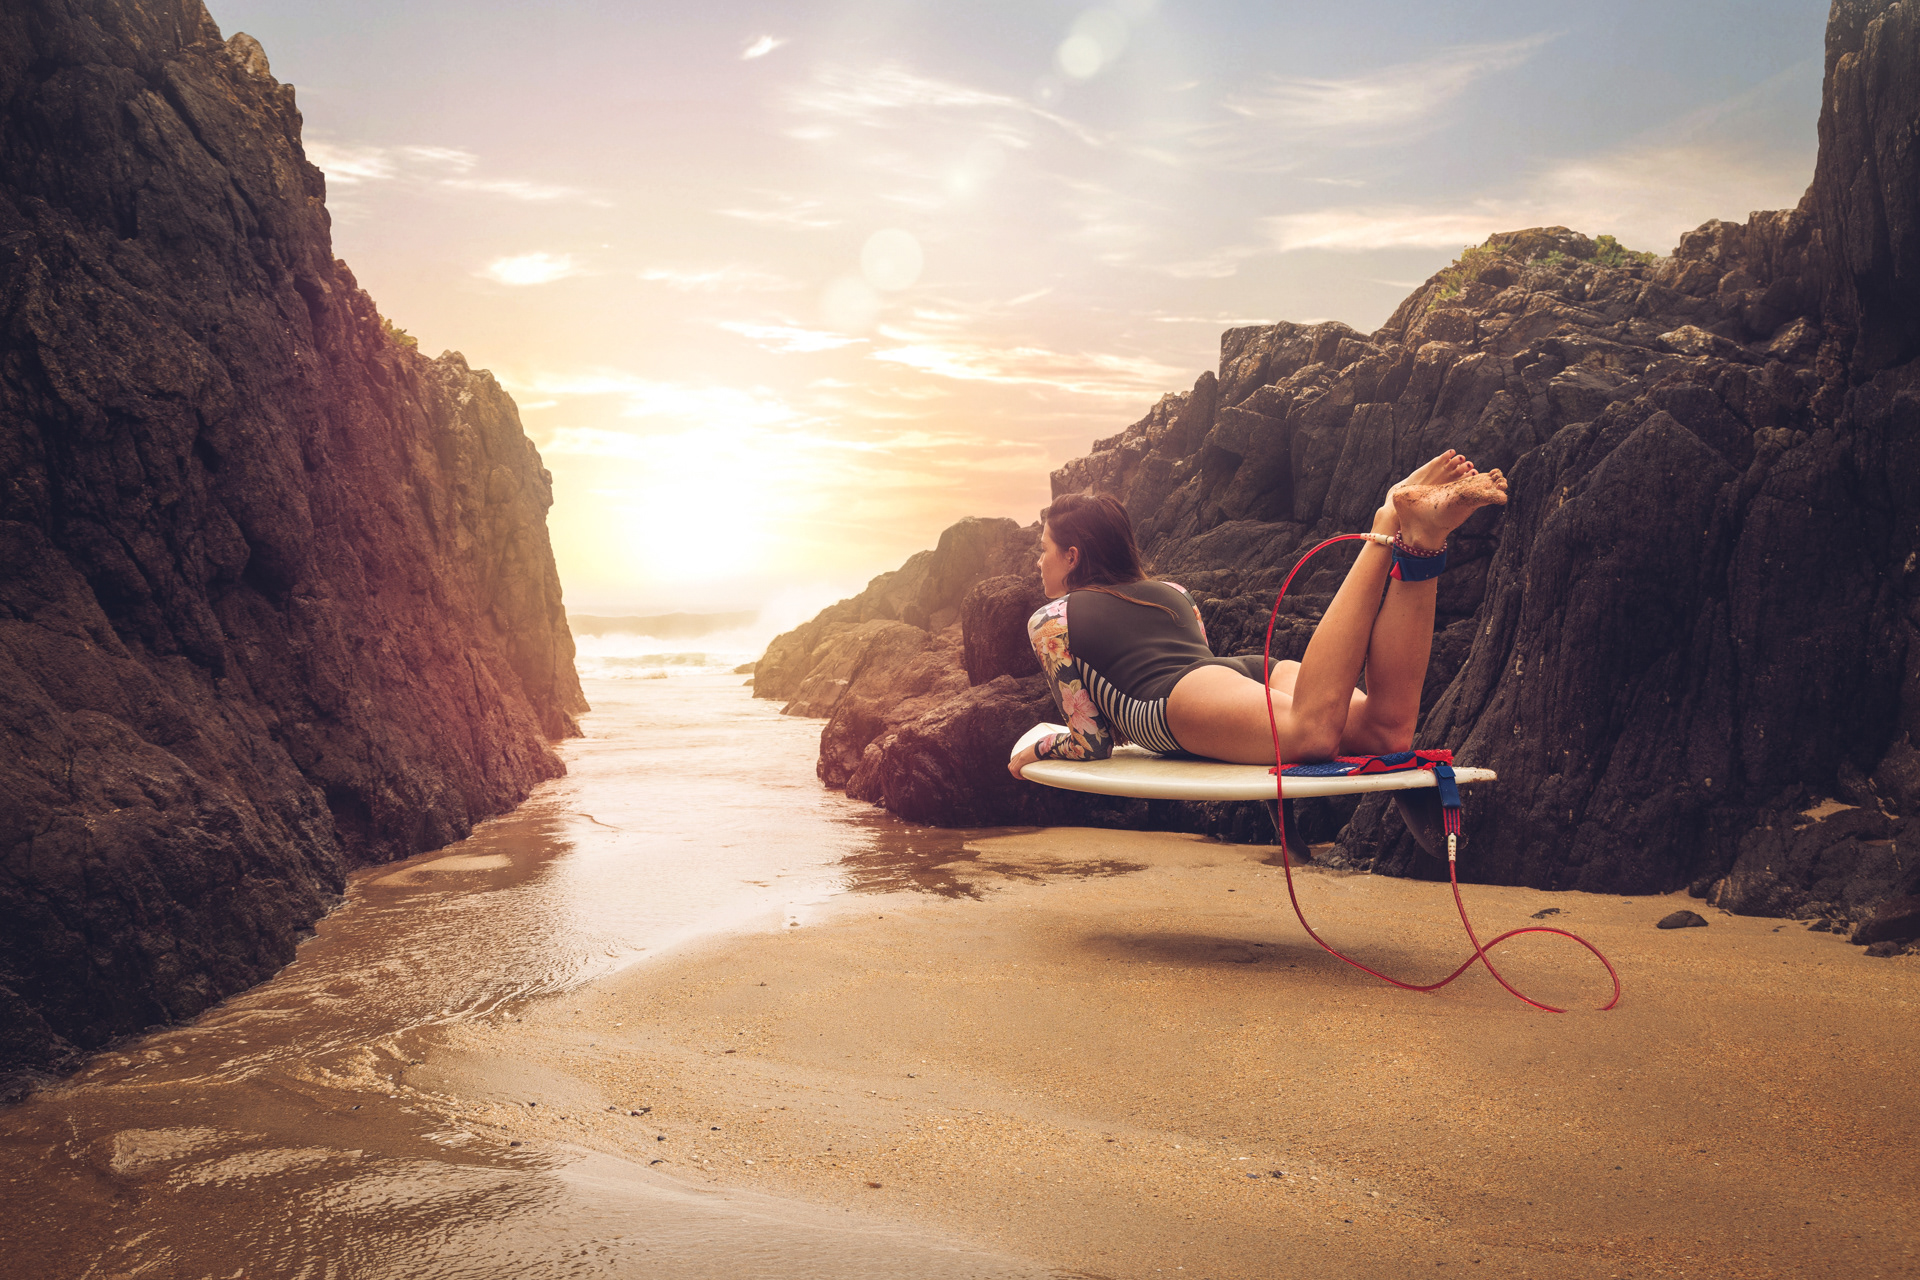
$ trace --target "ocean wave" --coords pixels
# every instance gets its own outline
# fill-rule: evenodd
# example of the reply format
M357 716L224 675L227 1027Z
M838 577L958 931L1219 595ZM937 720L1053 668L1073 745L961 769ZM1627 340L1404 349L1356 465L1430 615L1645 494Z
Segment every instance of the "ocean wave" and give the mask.
M685 648L685 641L618 633L598 636L581 636L576 639L576 670L582 679L638 680L666 678L677 675L708 675L733 673L739 666L756 662L765 645L754 646L748 637L738 633L713 635L714 643L695 649Z

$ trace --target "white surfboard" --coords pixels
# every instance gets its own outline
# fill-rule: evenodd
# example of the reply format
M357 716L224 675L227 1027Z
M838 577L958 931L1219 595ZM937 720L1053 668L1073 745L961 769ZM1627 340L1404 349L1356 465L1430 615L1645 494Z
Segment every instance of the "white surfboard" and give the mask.
M1095 761L1042 760L1026 767L1021 774L1024 780L1069 790L1132 798L1214 801L1227 800L1272 800L1275 796L1274 776L1269 766L1236 764L1162 756L1131 745L1118 747L1108 759ZM1412 769L1388 773L1330 777L1283 777L1283 798L1292 799L1435 787L1437 779L1431 770ZM1455 779L1461 786L1496 781L1495 771L1455 765ZM1016 755L1044 735L1067 732L1065 726L1041 723L1022 736L1009 755Z

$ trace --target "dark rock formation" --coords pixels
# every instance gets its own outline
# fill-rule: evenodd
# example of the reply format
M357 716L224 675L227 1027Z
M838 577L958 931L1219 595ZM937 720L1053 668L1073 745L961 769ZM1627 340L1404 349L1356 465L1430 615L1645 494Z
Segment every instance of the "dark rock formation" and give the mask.
M1511 475L1512 504L1483 511L1459 531L1445 580L1420 740L1500 771L1501 782L1474 795L1467 876L1500 882L1611 891L1694 890L1733 910L1862 918L1890 894L1920 890L1920 751L1920 360L1920 1L1837 0L1830 27L1819 168L1800 208L1701 226L1662 259L1557 227L1498 234L1428 282L1370 336L1339 324L1251 326L1223 334L1220 367L1053 475L1054 493L1099 488L1121 496L1157 569L1195 592L1217 653L1258 651L1278 582L1302 551L1330 533L1361 529L1393 480L1447 446ZM990 778L1015 734L1052 711L1039 693L1024 710L998 678L889 729L863 757L861 792L923 822L1032 821L1027 799ZM1438 875L1384 799L1368 798L1342 830L1336 860L1394 873ZM1352 555L1328 552L1297 580L1274 638L1277 656L1296 656ZM1012 609L962 611L994 634L964 641L968 658L1013 646ZM1250 819L1149 808L1148 818L1197 829L1260 831Z
M198 0L19 0L0 16L0 686L0 1074L61 1066L115 1036L191 1015L288 962L297 936L338 896L347 866L412 854L450 841L562 770L546 739L574 732L582 702L544 522L551 484L505 393L453 353L430 362L397 341L331 248L322 175L303 158L292 89L273 80L260 45L242 34L225 43Z
M1005 767L1009 744L1034 724L1055 714L1042 676L1019 679L1003 674L987 683L913 705L903 705L865 748L859 765L846 784L847 795L880 804L907 820L949 826L1037 825L1078 825L1150 828L1167 825L1155 819L1150 802L1083 795L1033 786L1013 779Z
M1854 330L1853 371L1862 378L1920 357L1920 128L1920 58L1920 7L1907 0L1834 0L1827 35L1825 83L1819 127L1820 153L1814 181L1802 205L1823 231L1824 269L1818 282L1826 316Z
M1851 940L1860 945L1888 942L1906 943L1920 937L1920 897L1903 895L1883 902L1874 913L1855 930Z
M1027 620L1047 600L1035 576L1004 575L981 580L968 591L962 602L960 623L963 636L963 663L969 683L976 685L986 683L1003 674L1023 676L1040 674L1040 663L1027 636Z

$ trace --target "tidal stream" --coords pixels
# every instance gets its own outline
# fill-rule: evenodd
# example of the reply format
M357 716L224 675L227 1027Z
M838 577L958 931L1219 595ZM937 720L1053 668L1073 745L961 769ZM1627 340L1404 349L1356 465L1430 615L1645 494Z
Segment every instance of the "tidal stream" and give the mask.
M400 1081L438 1025L513 1011L694 940L745 930L802 926L837 893L919 883L919 870L963 854L964 833L912 829L821 787L812 773L820 722L784 718L729 676L706 668L654 679L589 679L586 736L561 746L571 772L454 846L354 875L342 904L278 975L196 1019L98 1055L78 1075L0 1113L0 1256L5 1274L27 1277L854 1277L1039 1276L1044 1270L909 1230L763 1195L699 1188L592 1151L521 1148L462 1124Z

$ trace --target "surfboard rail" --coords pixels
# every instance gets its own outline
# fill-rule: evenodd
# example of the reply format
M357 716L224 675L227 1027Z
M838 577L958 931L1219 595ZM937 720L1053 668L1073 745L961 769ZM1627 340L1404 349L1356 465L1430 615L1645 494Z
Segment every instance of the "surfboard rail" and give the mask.
M1026 767L1021 774L1025 780L1062 789L1127 798L1214 801L1275 799L1275 780L1269 766L1232 764L1199 759L1162 756L1131 745L1117 748L1108 759L1091 761L1042 760ZM1331 777L1282 777L1282 795L1286 800L1435 787L1437 780L1432 770L1412 769L1393 772ZM1462 786L1497 781L1497 773L1488 769L1455 765L1455 780ZM1063 726L1039 725L1015 745L1015 754L1044 734L1065 731Z

